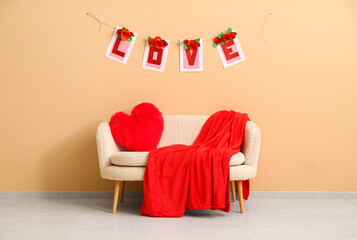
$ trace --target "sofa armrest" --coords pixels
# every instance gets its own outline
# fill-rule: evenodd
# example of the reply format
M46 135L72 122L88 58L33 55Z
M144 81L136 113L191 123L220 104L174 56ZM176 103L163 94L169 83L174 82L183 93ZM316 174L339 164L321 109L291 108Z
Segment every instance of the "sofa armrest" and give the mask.
M246 165L251 166L254 170L255 172L254 177L256 174L257 170L258 162L260 147L261 137L261 133L258 127L254 122L248 121L246 125L244 141L243 142L243 151L242 151L245 157L245 160L244 165Z
M112 136L108 122L103 122L97 127L96 138L98 156L100 171L102 177L103 179L103 172L104 168L105 168L112 165L110 159L112 155L120 150L119 146L117 145Z

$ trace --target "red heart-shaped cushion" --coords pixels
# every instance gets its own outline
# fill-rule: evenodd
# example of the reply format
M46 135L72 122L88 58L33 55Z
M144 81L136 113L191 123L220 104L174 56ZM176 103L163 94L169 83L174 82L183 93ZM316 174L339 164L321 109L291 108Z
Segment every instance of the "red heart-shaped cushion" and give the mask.
M113 137L116 142L130 150L139 151L149 151L156 148L161 138L163 130L164 124L162 115L160 111L153 104L149 103L141 103L133 108L131 115L127 115L126 113L122 112L118 112L113 115L110 120L109 124Z

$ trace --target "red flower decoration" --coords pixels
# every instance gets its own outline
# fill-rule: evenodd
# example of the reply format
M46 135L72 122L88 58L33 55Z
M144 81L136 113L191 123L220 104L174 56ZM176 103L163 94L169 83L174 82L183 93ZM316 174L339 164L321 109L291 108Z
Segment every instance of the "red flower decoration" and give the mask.
M221 44L222 43L222 39L218 37L215 37L213 41L215 44Z
M226 33L225 34L222 32L216 37L213 39L214 47L216 47L220 44L224 45L226 42L231 41L235 38L236 32L233 32L232 28L228 28Z
M229 39L232 40L235 38L236 34L234 32L230 32L229 35Z
M124 40L128 40L131 35L130 34L129 30L127 29L123 29L121 33L121 38Z
M194 40L190 40L187 45L189 45L187 46L191 49L196 47L196 41Z
M155 39L154 38L150 38L148 41L148 44L152 47L156 46L155 45Z
M161 37L157 36L155 38L155 47L158 48L162 48L163 46Z
M186 39L182 41L182 44L184 44L184 49L191 49L196 48L200 46L200 38L196 38L198 39L192 39L190 40Z
M152 47L159 48L157 49L161 48L165 48L168 44L164 39L161 39L161 37L157 36L155 38L151 38L149 35L148 40L148 44Z
M222 40L223 41L225 42L229 41L230 38L228 34L227 33L223 35Z
M118 29L116 33L117 33L118 37L119 38L123 40L132 41L132 38L136 36L135 35L127 29L124 27L120 29Z

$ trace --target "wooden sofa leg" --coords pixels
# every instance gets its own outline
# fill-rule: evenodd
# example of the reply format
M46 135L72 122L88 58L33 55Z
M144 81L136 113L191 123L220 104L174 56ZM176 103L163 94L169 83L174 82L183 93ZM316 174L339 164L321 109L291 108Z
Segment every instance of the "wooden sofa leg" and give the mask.
M123 202L124 193L125 185L125 181L122 181L120 187L120 202Z
M114 213L112 214L115 214L117 209L118 198L119 194L120 181L115 181L114 192L113 208L112 212Z
M235 181L231 181L231 190L232 194L233 202L236 202L236 198L235 185Z
M242 181L243 180L239 180L238 183L238 194L240 207L241 213L244 213L243 197Z

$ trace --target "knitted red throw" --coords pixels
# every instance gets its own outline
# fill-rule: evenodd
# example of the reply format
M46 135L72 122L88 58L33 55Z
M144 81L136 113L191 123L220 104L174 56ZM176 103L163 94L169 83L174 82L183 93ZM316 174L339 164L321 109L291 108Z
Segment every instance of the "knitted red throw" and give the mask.
M192 146L180 145L173 145L157 149L150 151L147 165L144 177L144 199L141 209L141 216L172 217L179 217L184 215L186 207L193 210L204 209L221 210L228 213L230 209L230 178L229 163L231 156L239 152L243 141L246 123L248 119L248 115L232 111L219 111L212 115L205 123L198 137ZM247 181L243 186L245 199L247 199L249 191L249 184Z

